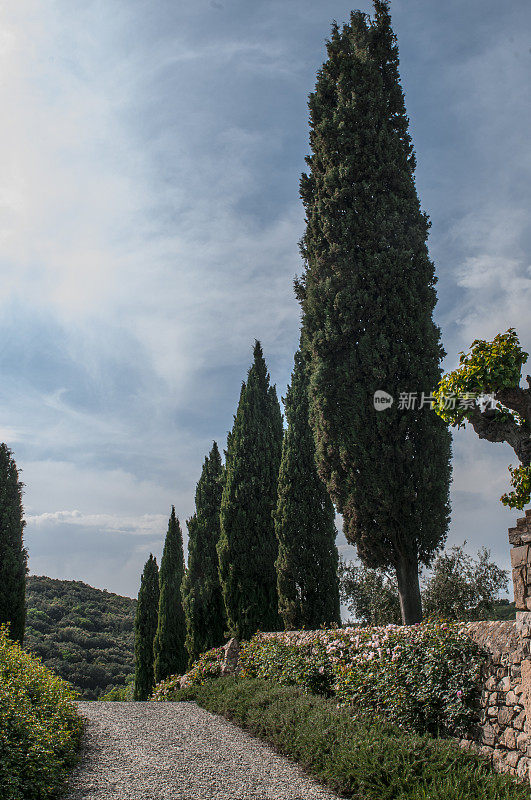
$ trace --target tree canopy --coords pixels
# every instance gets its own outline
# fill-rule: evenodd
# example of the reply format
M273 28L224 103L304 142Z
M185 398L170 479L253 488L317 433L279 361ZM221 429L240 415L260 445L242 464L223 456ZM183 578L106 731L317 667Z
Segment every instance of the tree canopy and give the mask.
M172 506L159 573L159 588L158 623L154 643L154 674L157 683L172 675L185 673L188 660L185 644L186 624L181 590L184 574L183 538L179 522L176 516L174 506Z
M222 496L220 517L221 529L218 547L220 576L229 630L240 638L249 638L258 630L276 630L280 627L275 564L278 548L274 527L273 514L277 504L277 485L283 434L282 418L275 387L271 385L260 343L255 342L253 363L243 384L232 430L229 434L226 455L226 477Z
M427 251L428 219L420 208L414 180L415 161L398 69L398 51L386 1L376 0L374 20L356 10L342 29L335 23L327 47L328 58L319 71L314 92L309 97L311 154L306 159L309 169L301 178L300 191L306 214L306 229L300 246L306 269L295 287L301 305L303 344L310 375L310 420L314 432L319 473L343 519L344 533L368 566L397 570L403 620L409 624L421 618L418 565L428 564L445 539L449 519L450 435L445 424L431 411L429 401L404 410L398 401L402 395L430 396L440 380L440 362L443 355L438 327L432 322L436 299L434 266ZM394 404L379 413L374 406L375 392L383 390L395 398Z
M22 498L23 485L19 479L17 467L11 450L4 443L0 443L0 624L5 623L9 624L9 634L12 639L22 644L24 636L26 613L25 597L27 566L27 553L23 543L23 535L25 524L23 517Z
M190 662L195 661L200 654L223 643L226 627L226 618L219 576L218 558L216 549L220 534L220 511L224 472L217 444L214 442L211 451L205 459L195 495L196 512L187 522L189 534L188 549L188 564L183 584L183 602L185 610L187 630L186 643Z
M141 582L136 609L135 624L135 673L134 700L147 700L150 695L155 683L154 670L154 652L153 647L155 635L157 630L159 595L159 578L156 560L151 553L149 558L145 565L141 578Z
M339 624L340 620L337 546L335 542L336 533L334 508L326 489L317 472L313 434L309 424L308 378L303 356L297 350L294 368L284 402L287 422L287 430L284 437L278 484L278 503L275 516L275 530L279 544L278 557L276 562L279 608L286 629L317 629L323 624Z
M518 467L509 467L514 491L502 496L501 502L511 508L523 509L531 498L531 376L527 376L528 389L520 387L522 366L526 363L529 355L521 348L518 336L514 329L509 329L506 333L497 335L492 341L476 340L472 343L469 353L460 353L459 367L443 376L435 393L437 413L454 427L463 427L469 422L479 437L492 442L507 442L512 448L522 464ZM487 396L491 396L493 402L486 402Z

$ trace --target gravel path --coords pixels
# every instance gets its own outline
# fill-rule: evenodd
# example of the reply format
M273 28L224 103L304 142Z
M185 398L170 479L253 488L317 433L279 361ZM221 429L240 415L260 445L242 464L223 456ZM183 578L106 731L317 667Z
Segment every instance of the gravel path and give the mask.
M207 712L191 702L160 703L146 702L79 702L80 713L88 719L81 761L72 773L65 800L314 800L338 800L337 796L319 786L290 761L274 752L271 748L222 718Z

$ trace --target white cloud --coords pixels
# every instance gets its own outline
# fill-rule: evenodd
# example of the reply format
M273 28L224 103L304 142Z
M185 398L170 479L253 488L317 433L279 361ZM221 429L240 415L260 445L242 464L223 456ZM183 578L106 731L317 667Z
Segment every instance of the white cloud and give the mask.
M160 514L146 514L136 517L107 514L82 514L79 510L66 511L45 512L37 515L27 515L26 520L29 525L42 526L50 523L63 524L72 524L89 528L96 528L100 531L120 532L138 535L160 536L167 523L167 516Z

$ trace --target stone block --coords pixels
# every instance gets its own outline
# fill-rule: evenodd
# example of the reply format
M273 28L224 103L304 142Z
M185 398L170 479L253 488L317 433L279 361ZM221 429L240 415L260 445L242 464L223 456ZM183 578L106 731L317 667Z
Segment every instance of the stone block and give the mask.
M498 721L501 726L505 726L509 724L514 716L514 709L507 707L503 707L499 709L497 717Z
M509 676L505 676L502 680L498 682L497 686L498 690L505 692L509 691L511 687L511 680Z
M517 751L513 751L506 754L505 758L506 762L511 769L516 769L519 761L522 755Z
M519 760L517 768L517 774L520 778L529 780L529 758L524 756Z
M496 733L494 729L491 725L485 725L481 733L481 740L484 745L493 745L496 739ZM526 741L527 743L527 736Z
M489 692L494 690L496 686L496 680L494 676L490 676L485 682L485 689Z
M484 745L479 748L479 754L489 759L490 760L492 760L493 748L485 745Z
M502 744L510 750L516 749L516 737L517 733L514 729L509 727L504 732L501 739Z
M512 547L510 554L511 560L511 564L512 568L517 568L525 565L526 567L530 559L530 549L529 545L526 544L518 546Z
M527 752L528 742L528 737L526 733L520 733L517 737L517 748L523 753Z
M510 690L506 693L505 701L508 706L513 706L518 704L518 698L514 691Z
M520 712L515 718L512 722L512 726L516 729L520 731L522 731L524 728L526 716L525 717L525 712Z
M523 639L527 639L531 638L531 613L517 608L516 615L516 629L518 633Z
M221 669L221 675L223 676L233 674L237 668L240 648L238 640L235 638L231 638L223 648L224 654Z
M521 685L523 690L521 694L521 702L523 705L526 712L526 716L531 719L531 660L524 660L521 665L522 675Z
M515 604L517 610L526 610L525 602L526 586L522 568L513 568L512 570Z

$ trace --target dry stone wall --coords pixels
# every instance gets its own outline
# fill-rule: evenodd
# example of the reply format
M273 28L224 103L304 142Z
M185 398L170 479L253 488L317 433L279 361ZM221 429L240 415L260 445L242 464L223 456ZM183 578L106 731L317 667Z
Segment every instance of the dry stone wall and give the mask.
M460 740L462 748L477 750L492 760L494 767L500 771L509 772L531 782L531 744L528 721L531 717L531 660L530 639L522 635L519 622L478 622L468 623L468 632L489 656L484 672L479 725L472 738Z

